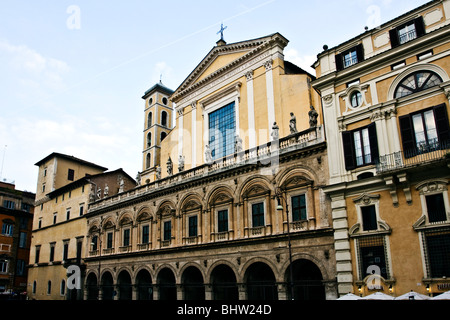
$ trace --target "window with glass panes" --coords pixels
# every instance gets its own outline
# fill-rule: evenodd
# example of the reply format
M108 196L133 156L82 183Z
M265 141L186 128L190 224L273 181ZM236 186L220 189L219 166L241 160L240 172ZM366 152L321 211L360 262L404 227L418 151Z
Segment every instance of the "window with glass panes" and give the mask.
M149 225L146 225L142 226L142 236L141 243L145 244L148 243L149 243Z
M234 147L236 130L235 113L235 103L233 102L209 114L209 121L208 125L209 131L209 146L211 150L212 159L218 159L234 153L235 149Z
M197 215L193 216L190 216L188 220L189 228L188 233L190 238L191 237L196 237L198 234L198 219Z
M260 227L265 225L264 218L264 203L262 202L260 203L256 203L252 204L252 227Z
M228 231L228 210L219 210L218 213L218 232L224 232Z
M165 241L170 240L171 240L171 221L165 221L163 227L163 238Z
M442 193L438 193L440 194L429 195L425 196L428 216L429 223L445 221L447 220L447 215L444 202L444 198Z
M363 279L367 274L368 267L375 266L379 267L382 277L386 279L388 278L388 271L387 267L385 251L384 236L365 236L367 237L362 237L357 240L359 252L359 259L360 273Z
M367 206L361 207L361 212L363 229L364 231L377 230L377 223L375 205L369 205L371 206Z
M424 246L426 249L426 265L427 269L428 277L435 278L450 277L450 229L446 228L447 229L442 229L428 230L424 232Z
M130 244L130 229L124 229L123 232L123 246L129 246Z
M300 195L294 196L291 197L292 218L293 221L297 221L306 220L307 218L306 197L305 193Z

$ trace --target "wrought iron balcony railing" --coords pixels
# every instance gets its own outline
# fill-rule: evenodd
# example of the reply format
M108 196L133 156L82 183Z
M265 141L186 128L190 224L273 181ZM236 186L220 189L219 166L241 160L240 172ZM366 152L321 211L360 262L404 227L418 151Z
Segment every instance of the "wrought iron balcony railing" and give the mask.
M444 160L450 155L450 141L446 141L444 142L436 142L421 144L417 147L411 150L401 151L386 155L380 156L376 162L376 170L378 174L424 165Z

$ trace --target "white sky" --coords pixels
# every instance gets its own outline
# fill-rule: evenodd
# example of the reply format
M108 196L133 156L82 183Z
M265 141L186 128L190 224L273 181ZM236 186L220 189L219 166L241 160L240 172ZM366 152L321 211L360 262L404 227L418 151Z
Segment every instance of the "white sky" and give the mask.
M278 31L290 41L285 51L285 58L312 73L311 66L324 44L332 47L364 32L364 27L373 28L427 2L416 0L237 0L219 1L149 0L130 0L124 1L88 0L0 0L0 178L15 182L17 189L35 192L38 169L34 164L52 152L60 152L90 161L113 170L122 168L133 177L142 169L141 156L143 142L144 102L141 98L145 91L159 81L161 73L163 84L175 90L220 39L217 33L222 22L227 28L224 33L225 40L230 43L262 37Z

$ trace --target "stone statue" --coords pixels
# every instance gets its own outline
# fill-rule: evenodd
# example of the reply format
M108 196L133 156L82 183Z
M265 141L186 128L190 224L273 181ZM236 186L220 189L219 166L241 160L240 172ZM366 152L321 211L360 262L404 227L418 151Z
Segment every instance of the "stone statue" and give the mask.
M178 171L180 172L184 171L185 161L185 157L181 155L179 156Z
M107 197L109 193L109 188L107 184L105 184L104 193L104 197Z
M293 112L290 113L291 116L290 123L289 127L290 125L290 133L293 134L294 134L298 132L296 126L296 118Z
M157 180L161 179L161 167L159 166L157 166L156 171L156 178Z
M168 175L172 175L173 171L173 164L171 159L169 155L169 157L168 160L166 164L167 164L167 171Z
M211 163L213 161L212 156L211 150L209 146L210 145L205 145L205 159L206 163Z
M318 114L314 107L315 106L310 106L310 111L308 112L309 118L309 123L311 128L315 127L317 126L317 122Z
M235 144L235 153L239 153L240 152L243 150L242 139L238 136L240 135L236 135Z
M124 181L122 177L121 177L119 181L119 193L123 192L124 190Z
M279 139L279 127L276 122L274 122L272 128L271 137L272 135L272 141L275 141Z

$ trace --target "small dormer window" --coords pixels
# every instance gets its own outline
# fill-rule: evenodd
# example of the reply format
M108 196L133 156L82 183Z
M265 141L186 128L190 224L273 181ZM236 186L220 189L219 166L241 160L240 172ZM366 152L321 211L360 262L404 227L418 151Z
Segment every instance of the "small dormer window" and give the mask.
M360 44L355 46L336 55L336 67L338 71L342 70L363 61L364 60L363 47L363 46L364 45Z
M425 34L425 29L423 17L421 16L417 18L399 26L389 31L391 45L393 49L398 46L420 37Z

